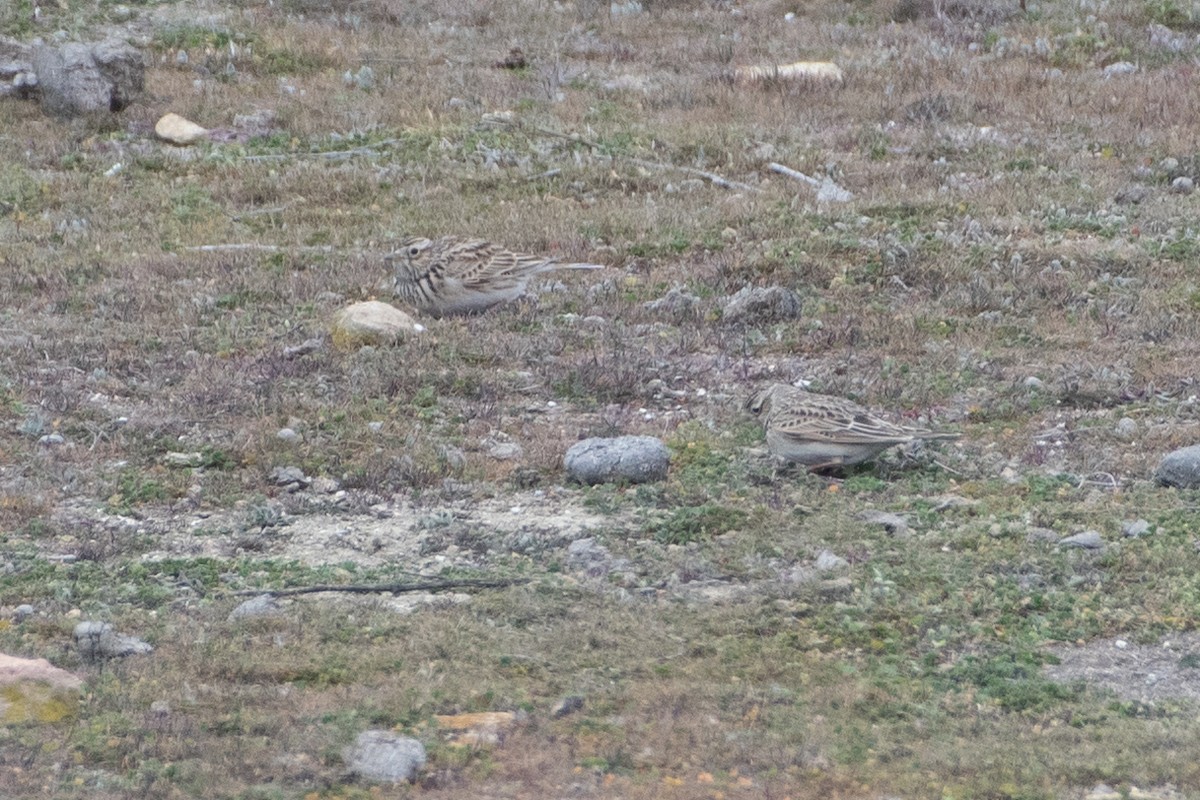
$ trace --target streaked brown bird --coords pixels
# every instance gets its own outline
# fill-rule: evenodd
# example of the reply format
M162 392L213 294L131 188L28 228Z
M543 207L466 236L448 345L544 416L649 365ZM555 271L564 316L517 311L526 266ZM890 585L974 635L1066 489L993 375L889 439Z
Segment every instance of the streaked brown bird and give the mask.
M523 295L531 278L540 273L561 269L602 269L603 265L584 263L561 263L554 258L514 252L486 240L445 236L435 239L419 237L406 240L399 249L385 257L385 264L394 271L393 294L420 311L437 317L479 313L500 304L514 300Z
M958 438L960 434L894 424L876 416L865 408L843 398L815 393L784 384L774 384L758 392L746 402L745 409L761 418L765 429L768 449L774 454L815 471L856 464L872 459L890 447L918 440L950 440Z

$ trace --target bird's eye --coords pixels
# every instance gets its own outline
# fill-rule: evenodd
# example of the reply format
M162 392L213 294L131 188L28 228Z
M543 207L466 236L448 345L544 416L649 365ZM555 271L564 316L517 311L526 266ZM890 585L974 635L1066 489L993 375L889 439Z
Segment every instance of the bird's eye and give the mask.
M408 251L408 255L411 257L416 257L421 251L420 247L415 246L411 246Z

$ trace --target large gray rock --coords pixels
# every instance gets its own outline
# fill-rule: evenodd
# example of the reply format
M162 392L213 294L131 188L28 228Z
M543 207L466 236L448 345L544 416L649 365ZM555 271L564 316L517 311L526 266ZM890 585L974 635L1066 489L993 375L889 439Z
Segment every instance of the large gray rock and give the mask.
M1155 473L1155 479L1159 484L1178 488L1195 488L1200 487L1200 445L1194 445L1170 452L1161 461Z
M564 466L570 477L580 483L593 484L617 481L636 483L659 481L666 477L669 464L669 453L665 445L656 438L648 436L624 436L612 438L591 438L578 442L567 450L564 459Z
M73 638L82 658L88 661L98 661L132 655L153 652L153 646L148 643L133 636L117 633L110 624L92 621L85 621L77 624L73 632Z
M800 297L793 291L782 286L760 287L752 287L746 286L728 298L723 309L722 320L727 323L758 324L790 320L800 316L802 303Z
M420 741L383 730L369 730L360 733L354 744L343 749L343 758L351 772L367 781L390 782L412 781L426 761L426 750Z
M127 107L144 88L144 62L140 51L123 41L112 39L96 43L38 44L33 47L32 64L40 88L43 108L50 113L66 116L119 111Z

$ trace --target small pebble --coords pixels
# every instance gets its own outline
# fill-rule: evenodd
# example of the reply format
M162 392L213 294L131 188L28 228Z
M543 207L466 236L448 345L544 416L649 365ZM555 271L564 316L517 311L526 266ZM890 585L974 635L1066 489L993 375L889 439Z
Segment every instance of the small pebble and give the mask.
M288 427L284 427L279 430L276 435L278 439L290 443L298 443L303 441L303 436L292 428Z
M1122 533L1125 537L1132 538L1137 538L1151 531L1151 522L1140 518L1136 520L1127 520L1122 523Z

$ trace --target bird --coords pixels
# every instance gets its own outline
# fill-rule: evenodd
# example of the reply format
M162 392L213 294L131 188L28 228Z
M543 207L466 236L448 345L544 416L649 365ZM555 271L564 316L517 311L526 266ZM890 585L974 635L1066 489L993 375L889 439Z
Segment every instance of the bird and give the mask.
M515 252L483 239L444 236L434 239L419 237L409 238L384 259L385 265L394 270L393 294L420 311L436 317L476 314L524 295L529 280L537 274L558 269L601 269L604 265L585 263L562 263L551 257Z
M894 424L874 415L867 409L845 398L811 392L785 384L773 384L753 395L745 404L746 410L761 418L765 429L768 448L773 454L807 467L812 471L822 471L869 461L890 447L918 440L950 440L959 438L960 434Z

